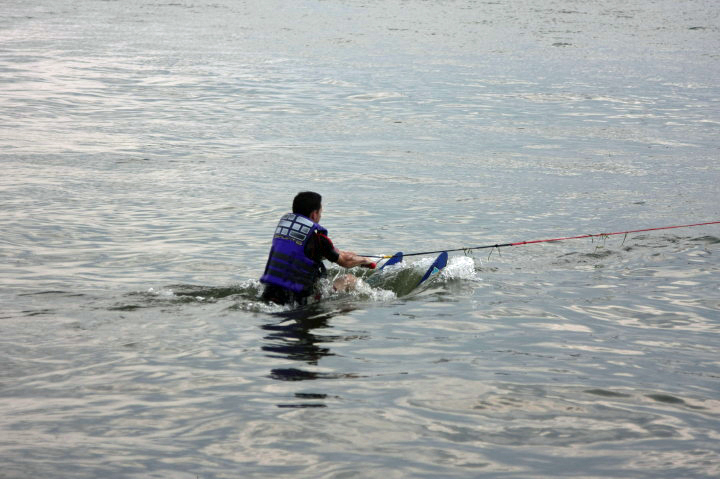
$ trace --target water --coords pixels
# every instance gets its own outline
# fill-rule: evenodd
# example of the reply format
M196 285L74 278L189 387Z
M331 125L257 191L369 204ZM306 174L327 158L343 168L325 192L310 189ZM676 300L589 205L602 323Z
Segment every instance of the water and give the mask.
M448 268L423 291L397 295L433 258L412 256L377 285L365 270L359 292L333 295L299 312L258 302L270 233L298 190L312 189L324 194L324 222L337 246L366 254L424 251L720 220L718 151L720 127L718 4L707 0L638 2L394 1L200 2L44 0L28 4L3 1L0 22L0 202L0 355L0 477L125 478L345 477L550 478L562 477L707 478L720 476L720 366L717 359L720 299L717 225L452 254Z

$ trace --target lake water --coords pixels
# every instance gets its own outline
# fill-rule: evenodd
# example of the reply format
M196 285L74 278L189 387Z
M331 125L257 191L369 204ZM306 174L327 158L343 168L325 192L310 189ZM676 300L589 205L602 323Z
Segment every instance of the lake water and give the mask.
M316 190L324 196L323 224L339 248L371 255L420 252L715 221L720 221L720 4L712 0L603 1L305 0L292 1L42 0L0 3L0 259L0 478L559 478L714 478L720 476L720 224L450 254L449 266L423 290L397 295L428 266L434 255L415 255L375 279L365 269L358 292L328 295L317 304L295 311L257 301L272 230L299 190Z

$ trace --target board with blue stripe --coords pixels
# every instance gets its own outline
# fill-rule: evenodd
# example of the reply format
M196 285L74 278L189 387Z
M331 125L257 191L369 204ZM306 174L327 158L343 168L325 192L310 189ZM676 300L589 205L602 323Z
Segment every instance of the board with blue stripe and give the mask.
M403 258L403 253L401 252L397 252L384 263L379 269L380 270L381 270L386 267L401 262Z
M448 252L442 252L436 259L428 269L420 280L417 286L419 286L433 277L440 273L447 264L448 258Z

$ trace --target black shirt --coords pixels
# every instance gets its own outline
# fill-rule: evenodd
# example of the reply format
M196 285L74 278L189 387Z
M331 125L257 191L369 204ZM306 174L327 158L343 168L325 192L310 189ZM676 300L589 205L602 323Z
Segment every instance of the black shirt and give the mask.
M336 264L339 258L339 253L335 248L331 240L326 235L316 232L306 245L305 249L305 253L308 258L319 262L326 258L328 260Z

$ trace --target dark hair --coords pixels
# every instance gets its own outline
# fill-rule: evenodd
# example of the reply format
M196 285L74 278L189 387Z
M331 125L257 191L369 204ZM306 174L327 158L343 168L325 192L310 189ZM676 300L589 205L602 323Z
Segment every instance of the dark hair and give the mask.
M293 213L302 215L307 217L314 211L320 209L322 198L320 194L313 192L307 191L305 192L301 192L296 195L293 201L292 209Z

